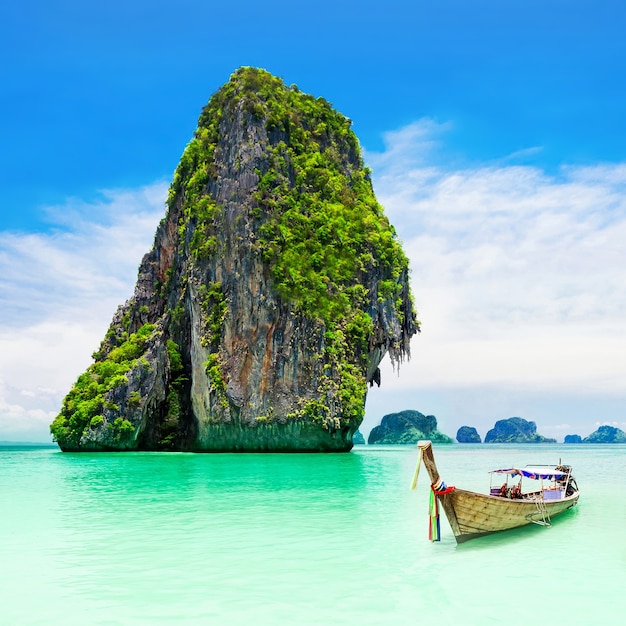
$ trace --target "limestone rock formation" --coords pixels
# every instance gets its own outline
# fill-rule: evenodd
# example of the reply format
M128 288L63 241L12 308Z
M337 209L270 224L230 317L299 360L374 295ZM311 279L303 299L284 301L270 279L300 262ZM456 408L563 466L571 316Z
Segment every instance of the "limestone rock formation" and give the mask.
M580 435L576 434L569 434L565 436L564 441L565 444L578 444L582 442L582 439Z
M459 443L481 443L481 438L475 427L463 426L457 430L456 438Z
M117 312L90 368L78 378L50 429L62 450L343 451L351 449L353 436L362 420L368 383L380 382L378 365L387 352L396 365L409 355L409 340L419 329L410 297L407 259L375 195L350 122L323 99L309 96L262 70L241 67L211 99L200 116L197 130L184 152L170 188L166 214L156 232L153 248L142 260L134 294Z
M626 443L626 433L619 428L608 425L601 425L598 429L582 440L582 443Z
M494 428L488 431L485 438L485 443L556 443L556 440L544 437L536 433L536 422L528 421L520 417L512 417L507 419L499 420L495 423Z
M381 424L372 429L368 438L368 444L414 444L423 439L429 439L435 443L453 443L451 438L437 430L437 421L435 416L431 415L426 416L418 411L414 410L406 410L386 415L381 419Z
M354 445L363 445L366 443L363 434L359 431L361 430L357 430L353 436L352 440Z

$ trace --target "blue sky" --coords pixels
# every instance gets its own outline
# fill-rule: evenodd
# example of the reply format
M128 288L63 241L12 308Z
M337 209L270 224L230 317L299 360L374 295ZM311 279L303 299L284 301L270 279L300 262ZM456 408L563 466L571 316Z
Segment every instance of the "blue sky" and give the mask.
M560 438L572 431L586 436L603 422L626 428L626 251L626 127L623 112L626 108L626 4L615 1L514 0L346 2L246 2L235 5L190 0L112 1L99 5L71 0L26 1L1 8L0 75L0 439L48 439L47 427L76 376L87 366L117 306L131 295L139 261L151 244L169 181L206 100L241 64L262 67L316 96L323 96L352 120L374 178L375 190L404 243L412 263L413 289L424 331L412 343L413 358L396 373L384 365L382 388L370 391L364 428L366 432L387 412L411 407L437 416L441 430L453 435L461 424L475 425L483 436L496 419L517 415L537 422L539 433Z

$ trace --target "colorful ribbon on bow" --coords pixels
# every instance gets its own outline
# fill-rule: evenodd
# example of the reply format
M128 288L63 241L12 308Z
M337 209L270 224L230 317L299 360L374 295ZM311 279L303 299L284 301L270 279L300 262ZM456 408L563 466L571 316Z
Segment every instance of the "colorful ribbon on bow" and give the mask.
M440 541L440 529L439 510L438 501L434 491L432 488L430 492L429 511L429 533L428 537L430 541Z
M444 481L440 478L437 482L431 485L429 505L429 541L440 541L440 528L439 509L438 496L449 494L455 490L454 486L447 487Z

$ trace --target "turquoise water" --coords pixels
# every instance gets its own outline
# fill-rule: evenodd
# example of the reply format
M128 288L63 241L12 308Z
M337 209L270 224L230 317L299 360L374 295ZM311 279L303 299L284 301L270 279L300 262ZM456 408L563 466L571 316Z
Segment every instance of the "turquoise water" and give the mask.
M409 488L418 453L414 447L356 447L351 453L324 455L123 453L119 454L64 454L53 448L0 447L0 625L278 624L502 624L561 623L586 625L622 623L626 607L626 446L455 446L435 447L439 469L447 483L484 491L489 486L487 470L502 466L563 461L572 465L582 494L579 506L556 519L551 529L533 526L457 545L444 517L440 544L427 541L428 478L423 470L416 492Z

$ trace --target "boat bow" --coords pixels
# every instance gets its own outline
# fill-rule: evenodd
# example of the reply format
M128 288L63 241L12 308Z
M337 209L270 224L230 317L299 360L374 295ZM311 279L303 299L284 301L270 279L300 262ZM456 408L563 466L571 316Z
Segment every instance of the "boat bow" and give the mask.
M420 462L423 462L429 476L431 483L431 487L439 501L444 511L455 536L458 537L461 533L456 515L452 498L452 491L446 491L445 489L441 492L437 494L437 488L441 486L442 480L436 464L432 447L432 442L429 440L423 440L418 442L419 455L417 472L418 474Z

